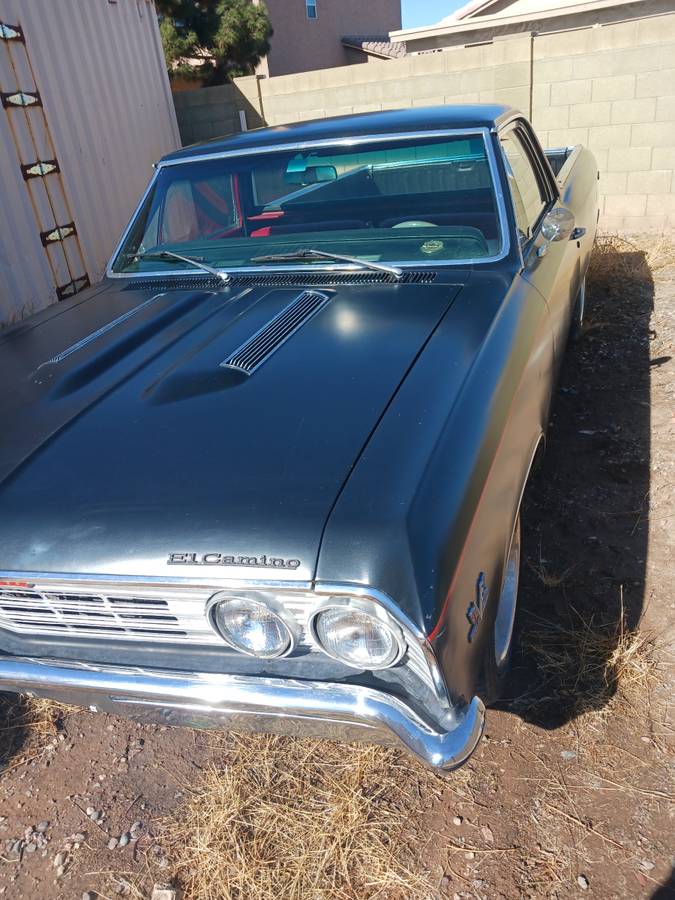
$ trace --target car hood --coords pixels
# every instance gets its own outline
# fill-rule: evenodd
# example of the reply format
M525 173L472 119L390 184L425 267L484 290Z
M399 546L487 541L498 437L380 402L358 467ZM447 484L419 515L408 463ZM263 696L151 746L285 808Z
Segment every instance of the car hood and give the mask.
M396 391L460 289L459 284L355 284L323 289L318 300L302 301L303 288L231 287L218 291L107 285L87 297L49 310L0 337L0 358L2 437L0 441L0 570L133 576L312 579L324 526L344 483ZM257 333L256 358L265 360L249 374L221 364Z

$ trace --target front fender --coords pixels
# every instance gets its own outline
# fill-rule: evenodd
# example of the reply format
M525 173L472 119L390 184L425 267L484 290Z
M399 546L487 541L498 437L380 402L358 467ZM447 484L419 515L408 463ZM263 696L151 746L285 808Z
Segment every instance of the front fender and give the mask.
M452 700L468 702L475 693L488 634L494 617L504 561L523 486L533 454L546 422L554 372L552 338L546 303L523 279L493 272L476 272L449 310L376 429L343 490L328 521L319 556L317 578L322 581L344 581L376 587L392 597L431 640ZM488 586L489 599L485 613L469 640L468 608L474 600L481 571Z

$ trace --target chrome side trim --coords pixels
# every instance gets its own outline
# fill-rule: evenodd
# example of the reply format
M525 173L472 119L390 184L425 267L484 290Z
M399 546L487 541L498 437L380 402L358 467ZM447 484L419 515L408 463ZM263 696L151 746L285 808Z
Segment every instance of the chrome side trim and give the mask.
M112 268L138 214L163 168L183 164L218 159L326 147L351 147L363 144L393 140L407 140L459 136L482 136L494 186L501 240L499 252L490 257L471 258L460 260L427 262L419 261L394 261L389 264L398 267L425 268L436 268L477 265L496 262L505 258L510 253L511 241L502 189L495 158L495 148L491 139L491 129L486 127L466 129L447 129L409 132L398 134L372 134L351 138L329 139L291 143L282 143L255 148L200 154L176 160L158 161L152 178L111 256L106 268L106 277L135 279L157 276L194 276L198 274L194 268L171 271L151 271L140 273L115 273ZM228 274L257 273L268 271L287 273L326 271L348 271L361 272L362 268L346 264L319 266L313 265L285 266L273 265L265 266L228 268Z
M483 704L477 696L465 707L454 709L441 725L426 719L400 699L373 689L354 685L226 675L191 674L141 668L64 664L52 660L0 657L0 690L51 698L65 703L171 725L279 732L301 736L312 735L335 740L363 740L401 745L426 765L436 770L449 771L465 763L480 742L486 713Z
M306 290L301 293L266 324L229 355L219 366L236 370L251 376L265 361L285 343L305 324L324 307L329 300L329 295L318 291Z

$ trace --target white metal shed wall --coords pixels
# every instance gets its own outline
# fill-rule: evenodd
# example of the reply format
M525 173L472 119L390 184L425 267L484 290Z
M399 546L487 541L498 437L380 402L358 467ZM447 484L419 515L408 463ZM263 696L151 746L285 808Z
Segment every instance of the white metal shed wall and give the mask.
M43 108L0 107L0 324L14 321L57 300L57 282L87 274L92 284L101 278L110 253L152 173L152 162L181 144L152 0L0 0L0 24L21 27L25 42L0 40L0 92L39 91ZM52 148L62 173L24 181L20 165L36 161L29 156L52 157ZM70 212L78 234L45 248L39 231L66 223L54 219L67 218Z

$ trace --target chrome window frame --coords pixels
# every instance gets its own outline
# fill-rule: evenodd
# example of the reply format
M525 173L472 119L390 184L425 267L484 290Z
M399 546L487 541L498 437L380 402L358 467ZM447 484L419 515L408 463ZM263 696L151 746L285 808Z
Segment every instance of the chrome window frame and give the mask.
M497 262L508 256L511 248L511 237L506 212L505 199L495 154L495 147L492 139L495 129L489 126L464 129L445 129L409 132L398 134L387 133L366 135L350 138L336 138L269 145L208 153L160 161L156 165L154 174L112 254L106 268L106 277L112 279L128 278L134 279L154 277L203 276L196 268L146 271L139 273L113 272L113 266L142 207L154 186L162 169L175 166L199 162L290 151L300 151L324 148L349 148L371 143L378 143L396 140L412 140L451 137L482 137L494 190L497 216L500 232L500 247L497 253L491 256L453 260L439 260L431 261L409 260L393 261L392 265L415 269L481 265ZM269 265L228 267L227 272L234 275L268 272L287 274L309 272L329 272L362 271L362 267L345 264L310 264L288 265L273 264Z

